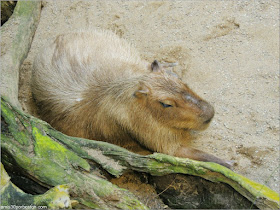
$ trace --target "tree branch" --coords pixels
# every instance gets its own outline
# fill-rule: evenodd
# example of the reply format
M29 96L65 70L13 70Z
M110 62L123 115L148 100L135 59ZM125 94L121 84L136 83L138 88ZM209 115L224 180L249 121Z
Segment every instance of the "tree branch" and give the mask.
M6 96L10 102L19 108L21 107L18 101L18 91L19 71L20 67L24 60L27 56L40 18L41 6L41 1L18 1L13 14L10 18L1 28L1 34L2 38L1 45L1 82L0 87L1 95Z
M216 183L222 182L231 186L238 192L260 208L279 208L279 195L266 186L254 182L224 167L214 163L209 163L180 158L157 153L150 155L144 156L132 153L123 148L108 143L67 136L53 129L49 124L34 117L28 115L17 109L2 99L1 103L2 107L1 113L3 123L1 136L2 140L1 148L7 154L2 158L4 164L10 162L15 162L33 179L45 186L54 186L62 184L71 184L70 194L82 204L90 208L110 208L108 207L126 208L130 207L137 208L147 208L138 201L128 192L93 174L88 161L93 161L98 163L107 171L111 174L118 177L128 170L148 173L154 176L158 176L176 173L198 176Z

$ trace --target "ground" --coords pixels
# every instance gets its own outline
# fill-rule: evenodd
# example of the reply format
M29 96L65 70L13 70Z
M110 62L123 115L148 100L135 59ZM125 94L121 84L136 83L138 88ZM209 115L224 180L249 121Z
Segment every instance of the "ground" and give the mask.
M31 98L30 82L33 59L37 52L44 44L48 43L48 39L59 34L81 29L102 28L114 31L120 36L126 39L138 49L144 59L151 62L155 59L166 62L178 62L178 66L174 69L191 88L215 107L216 114L211 125L206 131L195 134L195 138L190 144L195 147L224 159L236 161L234 171L260 183L264 184L279 192L279 68L279 2L275 0L265 1L145 1L89 1L49 1L43 2L41 17L28 58L24 62L20 75L19 99L25 111L35 114L35 108Z

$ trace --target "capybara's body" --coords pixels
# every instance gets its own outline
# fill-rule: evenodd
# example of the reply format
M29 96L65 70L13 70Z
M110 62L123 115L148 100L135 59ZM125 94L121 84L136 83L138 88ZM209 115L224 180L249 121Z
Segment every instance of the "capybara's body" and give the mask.
M189 138L189 131L206 129L214 114L212 106L195 94L190 88L174 75L166 72L156 60L150 65L145 61L141 59L137 51L129 43L110 32L94 30L90 32L79 32L66 34L58 36L38 54L35 60L32 81L32 91L39 108L41 117L57 129L68 135L110 142L133 150L134 145L141 145L152 151L183 157L189 157L199 160L216 162L226 165L223 161L211 155L187 147L186 143Z

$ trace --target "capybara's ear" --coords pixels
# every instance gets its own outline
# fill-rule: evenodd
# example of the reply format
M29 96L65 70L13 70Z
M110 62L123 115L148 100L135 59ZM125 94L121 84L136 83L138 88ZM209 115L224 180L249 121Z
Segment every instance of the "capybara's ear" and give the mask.
M149 89L144 83L140 82L139 85L139 86L138 90L135 91L133 95L137 98L141 98L142 97L147 96L150 91Z
M160 63L156 60L154 60L151 65L152 72L158 72L162 71L162 67Z

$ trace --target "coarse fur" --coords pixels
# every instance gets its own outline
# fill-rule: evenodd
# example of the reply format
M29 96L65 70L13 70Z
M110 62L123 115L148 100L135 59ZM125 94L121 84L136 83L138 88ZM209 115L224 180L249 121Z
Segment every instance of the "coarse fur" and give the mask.
M197 95L177 77L163 69L156 60L150 65L145 61L141 59L137 51L127 42L111 32L100 30L93 30L89 32L76 32L57 36L50 44L42 49L35 59L32 80L32 91L39 108L41 117L57 129L68 135L110 142L132 150L136 146L144 146L150 150L176 156L187 157L205 161L213 161L226 165L222 160L197 150L187 148L186 143L189 139L189 130L202 130L206 128L214 115L213 107Z

